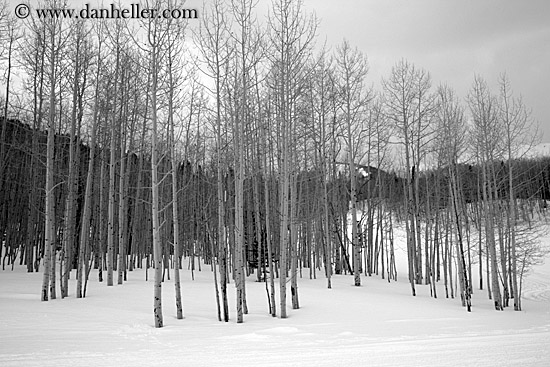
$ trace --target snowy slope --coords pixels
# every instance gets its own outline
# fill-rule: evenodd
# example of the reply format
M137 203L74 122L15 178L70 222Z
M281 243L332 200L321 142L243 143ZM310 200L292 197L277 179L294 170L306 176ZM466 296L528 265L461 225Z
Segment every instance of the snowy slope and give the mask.
M488 366L548 366L550 361L550 258L544 264L536 267L525 282L524 312L494 311L485 291L475 290L472 313L467 313L458 299L430 298L428 286L418 286L418 297L411 297L405 273L400 273L400 281L390 283L377 277L363 278L363 287L353 287L352 276L334 276L332 289L326 289L326 279L309 280L307 270L299 283L301 310L289 310L288 320L268 316L265 283L247 282L248 313L243 324L217 322L213 277L208 267L196 273L194 282L189 271L182 271L185 320L176 320L173 284L171 280L164 283L163 293L165 328L154 329L152 306L153 282L146 282L144 271L129 272L129 281L121 286L108 287L96 281L97 273L92 272L87 299L76 299L72 294L68 299L39 302L41 274L26 274L23 268L0 273L0 366L240 366L247 365L270 366L424 366L429 365L446 366L465 365ZM230 284L230 310L234 318L234 290ZM437 292L444 298L444 289L440 284Z

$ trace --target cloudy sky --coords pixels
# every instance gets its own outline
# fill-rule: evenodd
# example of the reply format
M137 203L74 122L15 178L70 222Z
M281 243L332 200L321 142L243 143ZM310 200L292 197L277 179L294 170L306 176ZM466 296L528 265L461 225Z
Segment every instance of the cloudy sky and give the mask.
M461 98L465 97L476 73L485 78L496 94L499 73L506 72L516 95L522 95L526 105L532 109L532 117L540 123L540 129L544 142L550 142L550 0L303 0L307 10L315 12L320 21L318 45L326 40L328 46L335 46L345 39L368 55L370 66L369 80L379 89L381 77L389 75L392 66L402 57L431 73L434 86L444 82L453 87ZM264 18L271 0L258 0L258 18ZM186 7L200 9L206 0L188 0ZM102 2L75 0L73 4L90 2L93 6ZM9 0L13 8L20 0ZM125 4L139 1L123 0ZM104 5L111 4L109 0L103 0Z
M304 6L315 11L321 22L318 32L321 40L326 37L327 45L336 45L345 38L368 55L370 66L370 78L375 87L379 87L381 77L388 75L392 67L401 57L430 72L434 85L444 82L452 86L463 99L466 95L476 74L483 76L496 93L499 74L506 71L516 95L522 95L524 101L532 110L532 117L539 121L544 141L550 143L550 1L545 0L340 0L304 0Z

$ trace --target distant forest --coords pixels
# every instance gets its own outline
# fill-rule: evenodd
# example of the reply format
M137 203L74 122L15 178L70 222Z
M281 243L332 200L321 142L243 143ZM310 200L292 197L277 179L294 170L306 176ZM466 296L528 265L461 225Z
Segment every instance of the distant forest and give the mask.
M227 284L233 280L237 294L237 323L247 314L245 278L266 282L271 315L286 318L287 282L293 308L299 308L298 280L306 270L310 277L325 277L330 288L332 274L352 274L355 286L361 286L361 274L396 280L394 244L397 227L406 235L408 278L413 296L419 283L430 285L433 297L438 297L435 283L444 282L446 297L459 297L467 311L471 311L472 267L476 264L479 289L487 289L497 311L511 305L521 311L521 283L526 270L541 257L540 230L533 222L546 219L550 188L550 157L533 158L529 151L536 144L536 125L521 98L516 96L505 73L501 74L498 90L491 90L482 76L476 76L465 100L459 99L450 85L433 86L429 72L404 59L397 61L378 89L370 85L367 54L344 41L332 48L317 45L317 18L305 12L299 0L273 0L268 21L258 21L253 1L212 0L197 19L86 20L53 18L19 20L9 14L7 2L0 3L0 71L4 87L0 99L0 254L3 270L18 264L44 273L41 300L69 296L69 274L76 273L76 297L84 297L91 269L99 269L99 282L123 284L133 268L154 267L154 325L162 327L162 280L174 276L179 318L182 308L179 277L183 258L189 258L191 267L208 264L214 273L220 321L228 321ZM158 9L174 6L174 2L154 1L150 5ZM45 7L64 8L65 2L47 0ZM23 80L14 86L15 73Z

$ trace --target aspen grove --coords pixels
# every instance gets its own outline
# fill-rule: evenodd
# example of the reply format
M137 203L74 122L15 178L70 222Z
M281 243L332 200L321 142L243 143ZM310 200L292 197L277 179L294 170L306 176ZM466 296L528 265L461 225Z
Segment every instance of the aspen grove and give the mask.
M380 81L370 79L368 53L343 40L339 45L324 45L318 34L319 20L297 0L272 0L267 14L260 13L255 0L210 0L197 12L197 18L98 19L38 18L17 19L8 12L8 1L0 2L0 74L4 88L0 95L0 256L4 272L22 265L29 272L42 272L42 285L36 300L86 296L89 282L103 282L106 287L123 287L136 269L151 269L151 290L155 328L164 326L163 303L176 303L176 319L184 319L186 284L180 280L180 270L210 271L218 321L247 322L247 282L265 282L266 313L284 319L303 304L300 282L305 278L324 278L329 289L336 275L349 275L349 283L369 293L369 277L378 277L390 283L397 280L396 256L406 256L408 286L413 297L421 285L429 287L432 298L455 298L466 313L475 309L472 292L484 292L495 310L522 310L522 281L529 268L541 261L548 249L541 245L541 221L547 223L550 194L550 157L534 157L529 153L537 143L536 121L503 69L496 89L491 89L482 75L474 76L467 96L458 96L451 85L434 83L429 71L405 59L395 60L391 72ZM142 2L144 8L184 8L182 1L154 0ZM163 283L174 278L175 300L163 297ZM396 253L397 231L405 232L405 253ZM67 1L44 0L44 7L65 8ZM69 279L76 279L76 289L71 289ZM21 83L12 82L16 73Z

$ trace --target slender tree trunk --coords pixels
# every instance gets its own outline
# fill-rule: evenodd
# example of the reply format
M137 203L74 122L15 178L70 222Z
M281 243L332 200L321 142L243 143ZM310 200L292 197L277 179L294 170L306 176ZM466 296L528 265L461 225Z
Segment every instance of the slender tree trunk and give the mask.
M491 285L494 304L496 310L501 310L503 309L501 296L498 277L498 268L494 230L494 216L492 208L492 195L488 187L490 185L487 163L483 163L482 167L483 173L483 196L485 223L487 247L489 252L488 255L491 265Z
M518 278L517 255L516 234L517 212L514 186L513 182L512 161L510 157L509 160L509 199L510 201L509 206L510 210L509 219L509 232L512 264L511 269L512 285L512 289L514 300L514 311L521 311L521 303L520 299L521 295L518 288ZM509 151L509 157L511 156L511 148Z
M267 253L267 257L270 281L269 294L271 308L270 306L271 315L275 318L276 314L275 287L275 270L273 264L273 250L271 228L270 199L270 193L269 180L267 168L267 146L265 128L263 130L264 135L263 139L264 143L264 165L265 169L264 174L264 204L266 216L265 220L266 222L266 233Z
M281 184L280 191L280 211L281 215L280 234L280 300L281 318L287 318L286 299L286 282L288 266L287 262L288 242L288 235L289 215L288 211L289 201L289 168L288 137L283 137L283 165L281 174L282 176L280 180ZM287 128L283 126L285 131Z
M34 50L34 60L36 64L34 71L33 93L34 97L33 102L33 126L31 147L33 154L31 157L31 164L30 169L32 173L31 193L30 193L28 206L29 218L27 226L27 248L28 254L32 254L35 249L37 259L40 246L40 236L41 230L39 230L42 216L38 208L39 197L38 188L40 180L38 155L40 150L38 133L41 129L42 124L44 99L43 97L45 73L45 54L43 46ZM33 272L33 264L28 258L27 268L28 272ZM38 37L46 37L43 33ZM36 260L36 264L39 264L39 260ZM41 42L42 46L46 42Z
M297 225L298 217L298 179L296 174L293 174L291 182L291 200L290 204L291 208L291 242L290 246L291 256L291 289L292 309L299 309L298 285L297 281L298 253L297 255L298 245L298 223Z
M126 272L126 265L127 247L126 249L128 215L127 204L128 206L127 183L129 178L129 174L126 167L127 163L126 144L127 136L126 132L128 128L127 125L127 113L121 113L121 124L125 125L120 127L120 145L119 152L120 157L119 176L119 182L118 219L118 250L117 279L117 284L123 284ZM122 85L122 102L124 107L122 109L126 110L128 105L127 94L127 86ZM123 84L124 82L125 77L123 76Z
M174 264L174 278L177 319L183 319L183 312L181 290L180 270L181 266L180 242L179 237L180 226L179 217L178 182L178 166L175 149L176 143L174 115L174 91L176 82L173 75L172 62L173 54L171 49L168 53L168 82L169 86L168 109L168 122L170 130L170 154L172 181L172 204L173 228Z
M151 55L151 81L152 85L151 92L152 140L151 150L152 192L152 202L151 206L153 241L154 263L154 312L155 328L163 327L162 300L162 273L163 264L162 245L160 241L159 201L159 184L158 173L159 159L157 131L157 95L158 75L157 64L158 60L157 55L158 50L156 46L152 46Z
M356 173L355 164L353 160L353 149L351 143L352 136L351 133L351 121L348 121L348 138L350 141L348 146L350 151L348 153L348 161L350 172L351 185L350 200L351 229L352 233L353 268L354 278L354 286L361 286L361 250L359 242L358 224L357 217L357 204Z
M450 166L449 170L450 182L450 188L452 199L452 206L456 223L457 235L458 242L457 245L457 259L459 272L458 276L461 290L461 297L463 305L467 307L467 311L471 313L471 303L470 286L464 254L462 231L462 220L458 209L462 207L459 203L456 173L456 169Z
M56 83L57 77L56 72L56 61L57 51L55 47L56 43L55 35L56 33L56 23L52 20L50 32L50 86L49 109L49 122L47 140L46 175L45 192L46 190L45 205L45 239L44 268L41 301L48 301L48 286L51 298L55 299L55 286L51 286L55 270L54 264L56 259L55 236L55 206L54 188L55 128Z
M99 76L101 68L101 47L102 43L100 40L98 51L98 63L95 81L96 85L94 97L94 106L90 144L90 149L87 176L80 235L79 252L77 266L77 288L76 292L77 298L83 297L83 286L84 268L90 235L91 216L94 173L95 160L96 138L98 122L100 80Z
M332 244L330 232L329 212L328 203L328 198L327 175L324 168L323 181L323 199L324 205L323 209L324 219L324 227L323 225L324 233L325 255L325 271L327 279L327 288L332 289ZM323 167L326 167L326 163L323 163Z
M76 128L77 122L77 102L80 88L79 84L81 63L80 54L81 37L77 35L75 50L76 53L75 60L72 91L72 108L70 134L69 159L69 172L67 182L67 195L65 205L65 227L62 248L62 263L59 267L64 267L60 281L61 287L61 298L68 296L68 281L70 272L73 266L72 259L72 252L74 247L76 235L76 215L75 210L77 190L77 182L79 158L78 133ZM78 28L75 32L79 32Z
M224 180L222 170L222 158L221 125L221 103L219 95L220 91L220 83L218 79L216 79L217 98L216 102L217 108L217 122L216 126L217 140L217 189L218 211L218 256L220 268L220 285L223 309L223 320L227 323L229 320L229 314L227 294L227 244L225 218L225 199Z
M107 286L113 286L114 282L113 276L115 249L115 197L116 193L115 189L116 179L116 139L118 138L117 127L120 123L116 118L117 115L114 109L111 111L112 117L111 121L110 142L109 179L108 214L107 252ZM114 89L113 98L115 102L117 100L118 84L118 80L120 69L120 56L117 44L114 81Z

